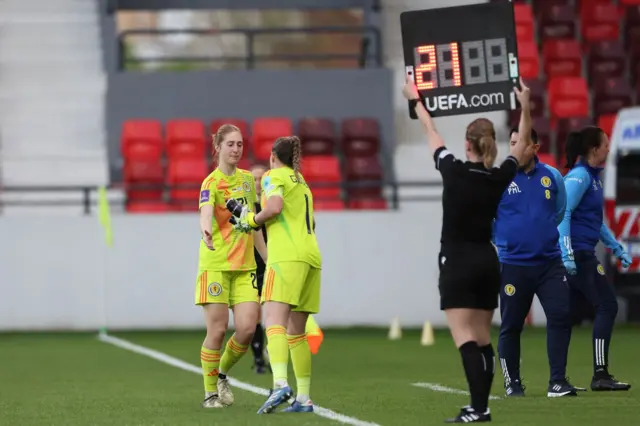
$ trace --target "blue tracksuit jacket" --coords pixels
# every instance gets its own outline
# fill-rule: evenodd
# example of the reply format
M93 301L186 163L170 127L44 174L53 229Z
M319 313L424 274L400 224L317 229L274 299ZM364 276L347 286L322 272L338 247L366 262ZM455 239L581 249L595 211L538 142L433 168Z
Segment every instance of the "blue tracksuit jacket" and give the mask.
M562 177L558 170L546 164L539 161L536 156L534 169L526 173L520 170L505 192L499 205L494 224L494 240L501 263L525 266L545 264L552 259L559 259L561 254L558 242L558 225L564 216L566 201L565 189Z

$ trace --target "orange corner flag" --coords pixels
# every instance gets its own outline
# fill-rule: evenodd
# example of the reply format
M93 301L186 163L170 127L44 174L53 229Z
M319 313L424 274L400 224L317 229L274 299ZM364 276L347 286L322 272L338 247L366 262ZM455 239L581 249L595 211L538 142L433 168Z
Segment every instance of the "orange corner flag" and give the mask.
M311 351L314 355L318 353L320 347L323 340L323 333L313 317L309 315L306 327L307 340Z

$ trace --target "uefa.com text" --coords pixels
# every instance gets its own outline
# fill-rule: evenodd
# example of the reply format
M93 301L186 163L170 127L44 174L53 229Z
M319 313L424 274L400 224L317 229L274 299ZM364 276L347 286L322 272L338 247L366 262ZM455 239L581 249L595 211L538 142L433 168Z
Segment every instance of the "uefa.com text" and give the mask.
M463 94L455 94L425 97L425 106L428 111L432 111L469 108L496 105L501 105L505 103L504 94L499 92L497 93L484 94L478 95L474 95L468 98Z

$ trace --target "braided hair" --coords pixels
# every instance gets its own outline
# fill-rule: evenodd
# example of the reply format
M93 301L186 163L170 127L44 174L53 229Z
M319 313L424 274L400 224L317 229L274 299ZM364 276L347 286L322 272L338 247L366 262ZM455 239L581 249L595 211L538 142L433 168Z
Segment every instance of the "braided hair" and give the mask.
M300 139L296 136L287 136L278 138L273 145L272 152L279 161L285 165L293 169L297 179L299 179L301 156L302 155Z

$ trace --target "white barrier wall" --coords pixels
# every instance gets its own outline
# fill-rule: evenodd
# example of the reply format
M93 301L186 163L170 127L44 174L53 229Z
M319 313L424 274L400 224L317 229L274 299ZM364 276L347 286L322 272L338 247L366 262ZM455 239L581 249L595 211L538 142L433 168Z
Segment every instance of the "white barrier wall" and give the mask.
M0 217L0 330L67 329L94 329L104 326L115 329L132 328L189 328L202 326L201 309L193 305L199 238L197 215L182 214L161 216L136 216L114 215L113 224L115 245L107 250L104 244L102 231L95 217ZM403 326L418 326L429 320L436 326L444 325L444 315L439 309L437 260L441 219L441 207L439 203L412 203L399 212L317 213L318 237L324 260L321 314L316 318L325 326L388 325L392 317L398 316ZM535 322L544 324L544 316L536 300Z

